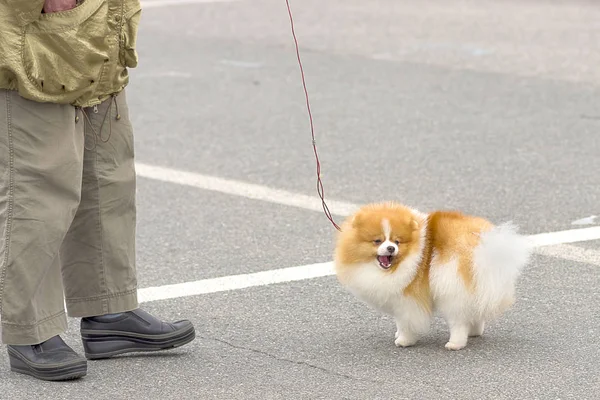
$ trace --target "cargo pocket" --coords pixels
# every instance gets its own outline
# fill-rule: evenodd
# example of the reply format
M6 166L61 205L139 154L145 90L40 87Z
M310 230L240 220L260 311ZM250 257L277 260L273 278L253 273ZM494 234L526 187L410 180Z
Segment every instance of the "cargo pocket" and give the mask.
M123 23L120 38L120 62L123 67L134 68L138 65L138 57L136 48L138 28L141 16L141 7L138 2L135 7L128 11L126 13L123 18Z
M23 65L29 79L41 92L51 95L79 95L97 85L101 77L104 65L109 60L109 49L108 38L109 30L107 22L108 10L107 0L85 0L82 4L71 10L53 13L41 14L39 19L26 26L23 36L22 57Z

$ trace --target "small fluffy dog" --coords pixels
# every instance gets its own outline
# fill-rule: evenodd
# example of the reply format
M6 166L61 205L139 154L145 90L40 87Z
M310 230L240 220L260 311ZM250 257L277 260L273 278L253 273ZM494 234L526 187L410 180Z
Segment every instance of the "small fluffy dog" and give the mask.
M509 223L496 226L484 219L455 212L438 211L426 214L397 203L365 205L343 223L337 242L335 256L335 269L339 282L358 298L381 312L392 316L396 322L395 345L402 347L413 346L429 329L433 314L440 313L450 326L450 337L445 347L452 350L465 348L469 336L478 336L483 334L485 322L499 316L514 304L515 282L529 259L530 247L526 238L517 234L517 228Z

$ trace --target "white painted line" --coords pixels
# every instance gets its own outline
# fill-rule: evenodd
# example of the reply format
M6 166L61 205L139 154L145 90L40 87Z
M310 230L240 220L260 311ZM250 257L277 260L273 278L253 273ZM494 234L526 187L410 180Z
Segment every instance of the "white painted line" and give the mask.
M304 280L334 275L333 261L323 263L271 270L254 273L228 276L183 283L140 289L138 295L141 302L145 302L161 300L234 290L287 282ZM580 229L586 233L579 236L576 230L562 231L528 236L536 248L535 252L544 255L578 262L587 263L600 266L600 251L584 249L574 246L560 244L557 240L563 238L569 243L592 240L600 238L600 231L595 231L595 237L588 229Z
M266 271L241 275L227 276L223 277L163 286L140 289L138 292L139 302L145 302L219 292L273 284L303 280L332 275L333 273L333 265L331 262L321 263Z
M314 211L323 212L322 205L319 198L254 184L194 173L140 163L136 163L137 176L172 183L189 186L201 189L257 200ZM343 216L349 214L359 207L354 204L340 201L325 199L332 214Z
M179 170L170 168L155 166L137 162L136 167L137 175L141 177L171 183L183 185L226 194L314 211L321 212L323 211L320 199L316 197L291 192L279 189L275 189L260 185ZM535 246L543 246L556 244L577 242L600 239L600 226L599 226L538 234L528 236ZM357 209L359 205L337 200L325 199L332 214L340 216L347 216Z
M600 226L596 227L592 227L579 229L574 229L563 231L538 234L529 236L529 238L536 247L578 242L588 241L600 239Z
M265 271L256 273L228 276L183 283L139 289L139 298L141 302L153 301L240 289L315 278L334 275L333 262L322 263ZM140 163L136 163L137 175L146 178L171 183L252 199L314 211L322 212L322 206L318 198L254 184ZM528 238L535 248L600 239L600 226L530 235ZM536 252L554 257L575 261L596 263L598 259L598 252L579 249L573 246L554 249L536 249ZM345 216L357 209L357 205L341 201L326 199L333 214Z
M157 0L153 1L142 1L141 3L143 9L152 8L166 7L182 5L186 5L204 3L216 3L235 2L241 0Z
M593 225L598 217L599 216L593 215L588 217L587 217L576 220L572 222L572 225Z
M582 263L595 265L596 266L600 266L600 250L587 249L567 244L560 244L557 245L540 248L536 250L537 253L546 256Z

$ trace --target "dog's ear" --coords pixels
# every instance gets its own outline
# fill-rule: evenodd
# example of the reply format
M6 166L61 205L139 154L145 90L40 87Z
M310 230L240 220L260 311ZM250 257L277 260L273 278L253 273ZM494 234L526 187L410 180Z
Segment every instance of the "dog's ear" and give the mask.
M364 218L363 212L361 211L357 211L352 218L352 227L354 228L358 228L362 225Z
M417 220L413 219L411 221L411 226L413 230L414 231L419 229L419 224Z

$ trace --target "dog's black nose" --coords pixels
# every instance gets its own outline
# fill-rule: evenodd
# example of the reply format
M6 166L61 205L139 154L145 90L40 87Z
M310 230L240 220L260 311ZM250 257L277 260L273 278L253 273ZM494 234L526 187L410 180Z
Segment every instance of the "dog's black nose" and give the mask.
M388 246L387 248L388 252L393 253L395 252L395 248L392 246Z

